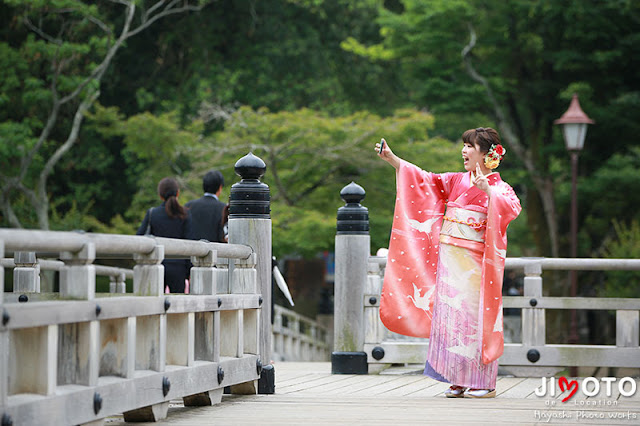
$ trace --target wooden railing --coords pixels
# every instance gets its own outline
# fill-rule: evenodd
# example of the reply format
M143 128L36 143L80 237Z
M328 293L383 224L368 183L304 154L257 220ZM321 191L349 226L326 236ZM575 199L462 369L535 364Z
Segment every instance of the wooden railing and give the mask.
M640 327L640 298L562 297L543 297L543 286L542 271L547 270L640 270L640 259L571 259L549 258L507 258L506 269L524 271L524 294L520 296L503 296L504 308L522 308L522 343L505 343L504 353L499 361L500 365L516 373L531 371L530 367L542 367L558 370L565 367L578 366L640 368L640 349L639 345ZM425 363L429 339L410 338L387 331L380 321L378 311L386 258L371 256L368 267L369 275L366 285L364 301L365 321L365 341L364 348L370 364L383 363ZM545 340L546 328L545 314L547 309L569 309L612 310L616 312L616 345L547 344Z
M272 359L280 361L329 361L331 352L331 339L330 330L316 321L279 305L274 305L274 317L272 331ZM110 279L109 293L126 293L126 280L132 281L134 275L132 269L100 265L94 265L96 272L96 276L104 276ZM19 292L20 285L16 282L14 293L5 294L5 302L22 302L38 300L50 300L57 295L49 293ZM20 253L20 258L32 257L34 264L30 265L36 271L53 271L59 274L65 268L65 262L47 259L37 259L34 252L28 254ZM218 277L218 292L228 292L228 287L224 283L228 281L226 272L228 259L219 258L215 268L224 270ZM16 265L15 259L11 258L0 259L0 266L9 269L14 269ZM32 280L37 281L38 273L30 274ZM35 282L27 287L38 287Z
M329 361L331 351L329 331L314 320L301 315L293 311L275 304L274 309L273 340L273 354L274 360L283 361Z
M133 270L131 269L109 266L94 264L96 276L103 276L108 277L110 281L109 290L110 293L126 293L126 279L133 280ZM16 256L23 259L32 257L34 263L26 265L23 263L18 265L22 268L28 267L33 268L34 272L29 278L35 281L27 286L32 287L40 293L38 281L41 275L36 271L53 271L59 273L66 264L62 261L47 259L37 259L34 252L24 253L23 251ZM13 269L18 266L14 258L0 259L0 267ZM20 283L16 282L14 286L14 294L19 292L21 288Z
M504 353L499 362L501 366L510 368L514 375L523 374L546 375L565 367L583 366L640 368L640 320L640 298L623 298L551 297L543 296L542 270L640 270L640 259L569 259L547 258L507 258L505 268L524 271L524 294L520 296L505 296L503 306L522 310L521 343L505 343ZM379 316L380 298L387 257L370 256L370 246L368 209L359 203L365 198L365 189L352 182L341 190L340 195L346 204L338 209L335 251L335 346L332 355L332 372L340 374L366 374L371 364L414 363L425 363L429 339L407 337L391 332L384 327ZM547 309L595 309L616 311L616 345L547 344L545 340L546 328L545 314Z
M2 266L13 267L14 295L0 295L0 409L4 424L82 424L120 413L128 420L155 420L165 417L170 399L183 398L186 405L212 404L220 401L224 386L241 393L256 392L262 364L260 349L261 334L271 330L259 321L263 298L257 284L256 255L250 246L134 236L0 229L0 259L6 254L14 254L13 262L4 260ZM133 293L96 294L95 279L97 274L116 276L121 283L127 274L125 270L94 265L94 260L103 256L134 259ZM191 295L164 294L162 261L165 257L192 258ZM39 268L59 270L60 293L44 298L38 294ZM59 260L37 259L41 254L49 258L56 253ZM4 289L4 275L2 271L0 284Z

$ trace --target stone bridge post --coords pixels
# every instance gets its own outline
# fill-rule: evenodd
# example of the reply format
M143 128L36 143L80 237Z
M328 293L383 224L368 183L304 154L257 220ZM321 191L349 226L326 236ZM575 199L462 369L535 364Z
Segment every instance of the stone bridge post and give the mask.
M271 394L275 392L275 373L274 368L271 364L271 348L272 332L271 328L272 272L272 228L270 214L270 193L268 185L259 180L266 171L266 165L263 160L250 153L237 161L235 165L235 172L243 179L231 187L229 210L229 244L243 244L252 247L255 257L257 275L258 291L262 297L260 317L260 329L259 354L262 365L261 375L258 384L258 393L265 394ZM234 271L243 266L230 264L230 277L243 271Z
M364 189L353 182L341 190L340 195L347 205L338 208L337 221L337 233L335 241L334 327L334 351L331 357L333 374L368 374L367 356L364 350L365 333L364 328L364 299L368 276L368 261L370 253L370 242L368 209L360 204L365 195Z

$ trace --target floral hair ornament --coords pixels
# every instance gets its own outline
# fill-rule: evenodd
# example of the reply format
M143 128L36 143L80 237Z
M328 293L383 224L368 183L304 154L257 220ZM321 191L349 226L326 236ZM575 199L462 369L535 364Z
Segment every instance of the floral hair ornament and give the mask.
M484 162L485 166L490 169L494 169L498 167L503 157L507 152L501 144L496 145L492 144L488 152L485 157Z

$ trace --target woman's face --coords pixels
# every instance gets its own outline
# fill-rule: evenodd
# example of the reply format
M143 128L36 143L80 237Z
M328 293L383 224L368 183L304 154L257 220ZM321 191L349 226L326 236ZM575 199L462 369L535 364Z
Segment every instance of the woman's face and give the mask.
M465 170L475 172L477 163L480 165L481 169L485 169L484 162L484 153L481 153L476 146L470 143L465 142L461 151L463 159L464 165Z

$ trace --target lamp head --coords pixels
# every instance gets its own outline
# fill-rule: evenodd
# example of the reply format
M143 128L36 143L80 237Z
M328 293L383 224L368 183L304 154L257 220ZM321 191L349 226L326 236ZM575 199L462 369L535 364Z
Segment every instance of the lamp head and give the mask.
M583 148L588 124L594 124L594 121L587 116L583 111L580 106L577 94L574 94L570 105L566 112L558 119L554 121L554 124L562 125L563 134L567 150L572 151L579 151Z

